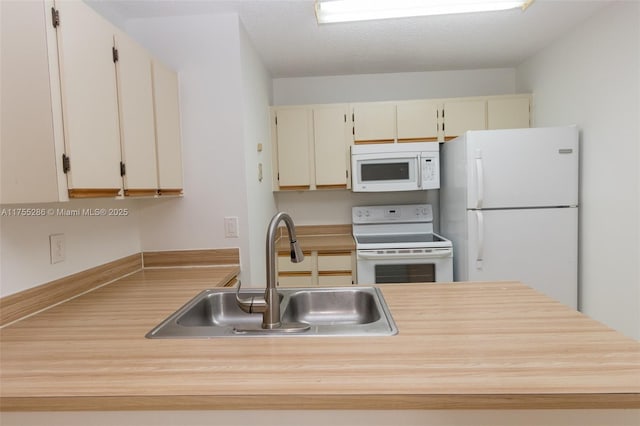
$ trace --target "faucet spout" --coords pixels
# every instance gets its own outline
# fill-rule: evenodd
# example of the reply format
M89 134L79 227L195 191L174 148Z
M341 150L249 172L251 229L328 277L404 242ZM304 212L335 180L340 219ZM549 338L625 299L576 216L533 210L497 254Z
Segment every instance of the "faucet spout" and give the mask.
M262 325L262 329L268 330L273 329L285 329L292 332L304 331L309 329L309 324L296 323L286 324L281 324L280 305L280 299L277 289L277 284L275 268L276 264L276 241L278 226L281 221L285 223L289 239L291 261L295 263L301 262L304 258L304 254L297 241L294 222L288 214L284 212L279 212L272 218L267 230L266 245L266 271L267 279L264 297L239 298L239 286L236 295L237 303L242 310L248 313L262 313L263 317Z
M266 257L267 261L266 268L267 280L265 293L264 297L267 303L267 308L263 315L263 328L275 328L280 326L280 313L279 298L276 286L277 283L275 266L276 262L276 240L279 222L285 223L289 239L290 247L290 256L292 262L299 263L304 259L304 255L297 241L294 223L290 215L284 212L279 212L272 218L267 230L266 247Z

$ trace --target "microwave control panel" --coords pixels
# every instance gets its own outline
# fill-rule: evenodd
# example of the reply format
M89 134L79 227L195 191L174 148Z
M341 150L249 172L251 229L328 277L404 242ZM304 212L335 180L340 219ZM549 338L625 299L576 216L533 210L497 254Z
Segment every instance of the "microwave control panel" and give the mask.
M440 186L439 159L438 153L421 153L421 169L422 189L438 189Z

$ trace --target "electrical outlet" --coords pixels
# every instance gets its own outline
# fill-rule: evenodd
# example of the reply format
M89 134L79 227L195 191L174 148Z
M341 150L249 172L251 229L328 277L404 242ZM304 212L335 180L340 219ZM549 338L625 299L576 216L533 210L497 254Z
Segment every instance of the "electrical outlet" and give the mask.
M224 219L225 233L225 237L228 238L238 238L239 236L238 221L238 217L225 217Z
M49 236L50 244L50 254L51 264L59 263L65 261L65 253L66 249L65 244L65 238L64 234L52 234Z

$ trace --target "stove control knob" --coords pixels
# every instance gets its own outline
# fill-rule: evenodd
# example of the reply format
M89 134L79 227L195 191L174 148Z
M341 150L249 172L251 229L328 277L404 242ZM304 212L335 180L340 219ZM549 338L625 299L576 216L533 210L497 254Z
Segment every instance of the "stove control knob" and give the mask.
M370 216L370 212L367 210L365 210L365 216L368 217Z

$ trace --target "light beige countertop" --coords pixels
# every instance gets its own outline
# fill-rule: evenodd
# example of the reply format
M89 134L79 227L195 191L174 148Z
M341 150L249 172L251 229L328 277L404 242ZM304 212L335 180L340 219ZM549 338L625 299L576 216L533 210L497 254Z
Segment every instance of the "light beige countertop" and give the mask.
M640 408L640 344L518 283L401 284L380 286L400 332L392 337L246 338L187 340L146 339L144 334L202 290L224 284L238 272L237 267L144 270L0 330L0 409L9 411L274 409L327 409L598 408Z
M297 234L297 241L304 252L319 251L327 253L330 252L349 252L355 250L355 242L351 233L351 225L321 225L319 226L301 226L296 228ZM287 235L283 228L281 228L282 235L277 242L277 249L278 253L288 253L290 249Z

